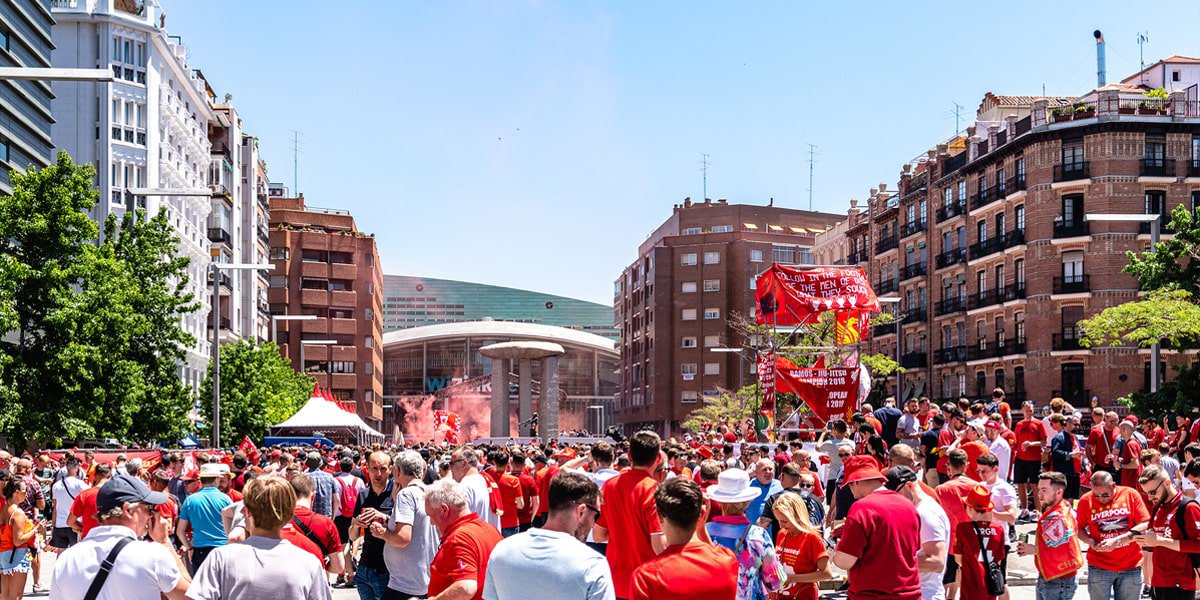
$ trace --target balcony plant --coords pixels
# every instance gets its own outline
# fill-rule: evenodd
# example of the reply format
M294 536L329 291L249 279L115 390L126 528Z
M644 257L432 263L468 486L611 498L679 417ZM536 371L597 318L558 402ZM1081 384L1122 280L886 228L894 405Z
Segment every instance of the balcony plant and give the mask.
M1051 110L1051 114L1053 122L1058 122L1070 120L1074 113L1074 109L1071 107L1056 107Z
M1161 88L1148 91L1144 95L1145 99L1139 102L1138 107L1138 114L1145 115L1162 115L1166 114L1166 104L1169 97L1165 89Z
M1074 116L1076 120L1094 117L1096 112L1096 107L1094 104L1078 103L1073 106Z

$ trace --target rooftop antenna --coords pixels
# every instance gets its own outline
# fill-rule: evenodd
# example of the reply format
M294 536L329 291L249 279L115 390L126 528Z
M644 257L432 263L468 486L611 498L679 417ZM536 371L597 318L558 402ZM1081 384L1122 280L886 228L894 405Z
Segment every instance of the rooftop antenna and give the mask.
M960 122L961 112L964 107L956 102L952 102L954 107L955 125L955 129L954 136L956 137L961 129L960 126Z
M809 203L808 210L813 211L813 178L815 157L817 154L815 150L817 146L812 144L807 144L809 148L809 185L808 189L809 195Z
M292 148L293 152L293 193L295 197L299 197L298 184L298 155L301 151L299 150L301 142L298 137L303 133L301 131L295 130L291 130L293 134Z
M1097 88L1106 86L1105 46L1105 42L1101 31L1097 29L1092 32L1096 41L1097 63Z
M702 159L702 170L703 188L703 192L702 199L708 199L707 190L707 173L709 164L708 161L709 154L705 153L701 153Z
M1144 45L1149 41L1148 30L1147 31L1138 33L1137 40L1139 47L1140 70L1145 71L1144 52Z

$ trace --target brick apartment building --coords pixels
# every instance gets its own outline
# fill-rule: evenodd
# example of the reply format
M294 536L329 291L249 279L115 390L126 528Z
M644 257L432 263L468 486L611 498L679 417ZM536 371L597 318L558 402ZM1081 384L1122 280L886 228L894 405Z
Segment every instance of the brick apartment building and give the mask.
M323 387L330 389L337 400L355 402L358 415L377 429L382 422L382 271L373 235L360 232L348 211L307 206L302 194L295 199L272 194L270 198L270 258L275 267L271 272L268 296L271 315L314 315L318 319L303 321L276 321L282 352L291 359L293 365L301 365L301 341L334 341L334 344L304 344L304 369Z
M1006 389L1011 397L1045 403L1056 395L1086 407L1094 396L1105 406L1124 394L1150 389L1149 350L1128 347L1084 349L1079 344L1077 322L1109 307L1137 298L1138 282L1120 271L1127 263L1125 253L1149 248L1149 223L1086 221L1084 215L1132 213L1165 215L1179 205L1200 206L1200 104L1197 100L1200 60L1172 56L1117 84L1107 85L1080 98L984 96L974 127L902 168L898 193L888 192L886 184L872 190L866 211L848 218L849 263L866 265L878 295L900 295L900 335L892 324L877 327L873 334L874 350L894 355L899 340L905 394L942 399L986 396L994 386ZM1163 351L1163 379L1173 376L1170 366L1194 361L1195 355ZM1145 90L1163 87L1171 92L1166 102L1146 101Z
M724 199L694 203L687 199L638 248L638 259L625 269L614 285L614 320L620 331L620 384L614 419L628 430L645 426L671 436L706 396L717 394L717 388L733 389L754 383L753 357L711 351L719 347L737 348L744 345L727 323L731 311L753 314L755 276L774 262L785 264L812 264L811 250L816 234L843 219L840 215L776 207L730 204Z

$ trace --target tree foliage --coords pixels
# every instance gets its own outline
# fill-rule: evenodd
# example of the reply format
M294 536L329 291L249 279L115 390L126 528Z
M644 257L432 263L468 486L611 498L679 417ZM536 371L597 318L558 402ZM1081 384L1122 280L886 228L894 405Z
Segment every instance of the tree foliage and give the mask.
M719 388L719 396L705 396L705 401L703 405L690 413L688 417L682 424L682 428L687 431L697 432L703 430L707 426L714 426L735 423L740 430L746 419L751 418L756 414L756 395L759 391L754 384L735 391Z
M0 291L4 314L12 315L12 323L2 323L16 341L3 347L12 383L12 400L0 408L0 429L19 445L35 440L55 445L65 438L111 437L134 442L173 440L186 431L191 392L180 382L176 370L186 346L195 342L180 326L181 316L199 308L185 291L188 260L178 255L176 238L164 212L149 220L142 211L108 218L101 238L99 229L87 214L97 202L91 165L75 165L65 153L60 153L55 164L39 171L12 174L14 194L0 199Z
M295 414L310 397L314 387L312 379L294 370L289 360L283 357L276 346L269 344L257 344L245 340L235 343L222 345L220 357L220 402L221 444L227 447L235 445L246 435L259 442L270 426L280 423ZM212 366L210 362L208 375L203 383L201 404L207 416L212 412Z
M1078 322L1082 333L1081 342L1087 346L1128 346L1149 347L1158 342L1169 347L1182 348L1200 339L1200 307L1188 291L1168 288L1150 291L1142 300L1123 303L1106 309L1091 318Z

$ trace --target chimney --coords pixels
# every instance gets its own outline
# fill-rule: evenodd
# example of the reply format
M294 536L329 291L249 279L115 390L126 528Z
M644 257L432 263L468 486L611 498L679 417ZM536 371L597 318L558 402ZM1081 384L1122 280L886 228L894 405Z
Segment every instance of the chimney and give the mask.
M725 198L719 198L718 201L719 204L727 204L727 199Z
M1096 41L1097 63L1097 88L1106 86L1105 43L1102 34L1100 30L1095 30L1093 34Z
M689 208L692 206L692 202L690 198L691 197L685 197L683 204L683 208Z

